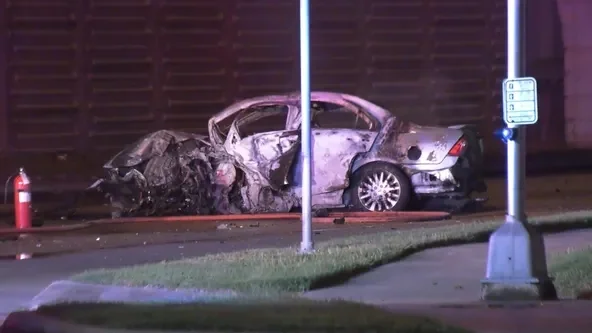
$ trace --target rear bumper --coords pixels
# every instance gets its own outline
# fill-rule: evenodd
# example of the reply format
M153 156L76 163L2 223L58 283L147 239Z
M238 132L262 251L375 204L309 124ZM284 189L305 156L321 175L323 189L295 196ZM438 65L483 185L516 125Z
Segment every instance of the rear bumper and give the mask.
M467 160L461 157L451 168L434 171L429 171L417 173L411 176L412 185L416 194L422 196L441 196L439 195L468 197L474 192L482 193L487 191L487 186L480 172L470 167Z

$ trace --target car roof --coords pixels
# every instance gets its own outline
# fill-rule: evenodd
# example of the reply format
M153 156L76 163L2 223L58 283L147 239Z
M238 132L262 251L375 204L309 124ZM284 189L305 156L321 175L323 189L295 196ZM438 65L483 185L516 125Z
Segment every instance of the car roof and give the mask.
M371 102L362 98L352 95L338 92L320 91L311 91L311 101L324 101L329 102L333 100L337 101L341 100L358 105L382 123L392 116L390 112ZM272 104L277 103L296 102L300 100L300 91L281 94L275 94L265 95L244 99L236 102L227 107L212 117L210 121L216 122L229 116L238 111L255 104L268 103Z

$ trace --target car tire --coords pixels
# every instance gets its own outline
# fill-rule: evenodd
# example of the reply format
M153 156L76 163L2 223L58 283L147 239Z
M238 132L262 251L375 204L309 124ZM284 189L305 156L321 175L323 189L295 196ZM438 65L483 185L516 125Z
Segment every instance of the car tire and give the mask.
M355 172L351 179L349 192L350 202L353 208L358 211L401 211L406 209L411 201L412 193L411 185L409 179L406 174L394 165L383 163L375 163L364 166Z

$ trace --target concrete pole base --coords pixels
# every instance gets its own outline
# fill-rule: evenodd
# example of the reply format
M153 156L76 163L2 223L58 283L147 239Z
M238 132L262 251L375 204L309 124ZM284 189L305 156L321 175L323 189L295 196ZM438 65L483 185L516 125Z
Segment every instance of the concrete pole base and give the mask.
M311 242L301 242L300 247L299 254L304 255L314 254L315 253L314 244Z
M553 300L557 300L557 292L551 280L548 280L544 282L517 282L513 284L506 281L499 283L491 283L483 282L481 292L481 300L492 302L513 301L532 301Z
M504 224L490 236L486 278L482 282L482 293L481 298L486 301L517 301L550 300L557 299L557 293L550 277L548 276L544 243L542 235L526 222L526 216L519 220L511 216L507 216Z

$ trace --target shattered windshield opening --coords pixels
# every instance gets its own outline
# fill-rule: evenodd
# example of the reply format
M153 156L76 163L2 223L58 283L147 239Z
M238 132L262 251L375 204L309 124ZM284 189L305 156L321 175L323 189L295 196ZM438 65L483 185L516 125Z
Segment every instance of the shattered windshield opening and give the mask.
M222 140L226 140L229 131L233 123L237 116L236 113L235 115L214 123L213 127L216 133Z

